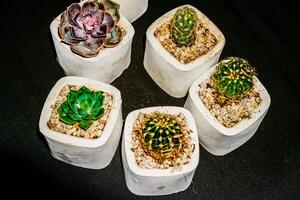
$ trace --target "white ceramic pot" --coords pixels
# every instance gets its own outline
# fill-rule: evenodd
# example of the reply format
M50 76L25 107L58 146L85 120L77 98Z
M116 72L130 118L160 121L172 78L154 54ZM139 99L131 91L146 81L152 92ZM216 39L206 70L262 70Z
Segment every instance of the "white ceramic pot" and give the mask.
M148 7L148 0L113 0L116 2L120 4L120 11L128 21L133 22L136 20L145 13Z
M197 132L195 123L193 117L189 111L183 108L179 107L151 107L138 110L132 112L127 116L125 124L123 133L122 146L122 160L125 176L127 186L131 192L137 195L145 195L149 196L160 195L164 195L179 192L187 189L191 182L195 171L199 161L199 149ZM191 133L192 143L195 144L195 149L192 155L191 159L188 164L187 164L182 167L182 171L172 171L172 169L145 169L138 166L135 161L134 154L131 150L132 144L132 139L131 134L135 121L137 117L140 112L145 113L150 113L155 111L166 112L172 114L176 114L183 113L187 120L189 128L192 132Z
M148 0L112 0L120 4L120 11L125 18L130 22L134 22L136 20L145 13L148 7Z
M193 81L209 68L213 66L218 60L225 44L225 39L223 35L219 29L202 13L194 7L189 5L185 5L174 9L164 15L154 22L148 29L146 35L146 46L144 60L144 67L148 73L152 78L165 92L174 97L182 97L186 95L190 86L192 85ZM165 49L160 42L154 35L154 33L158 27L162 25L165 21L171 19L175 13L177 9L186 6L191 7L195 9L197 13L199 18L217 39L218 43L206 54L187 64L182 64Z
M112 86L104 83L84 78L68 76L61 79L57 82L50 92L43 107L43 109L40 117L39 126L40 131L45 137L49 145L52 156L57 159L72 165L93 169L100 169L106 167L111 161L114 155L118 145L122 130L122 113L121 106L122 102L119 90ZM72 136L54 131L48 128L47 123L51 114L51 110L50 106L54 104L61 89L65 86L70 84L75 85L83 85L101 90L113 95L113 103L112 108L109 114L108 120L100 137L96 139L88 139Z
M208 70L195 81L189 90L189 94L184 107L188 109L193 115L195 119L197 127L199 138L200 143L206 150L212 154L220 156L228 153L239 147L251 138L257 130L259 126L266 114L270 105L271 101L270 97L267 91L260 81L255 77L256 82L254 86L260 94L262 99L261 103L256 110L252 115L250 119L244 120L239 123L235 126L231 128L228 128L222 125L210 112L203 103L198 94L199 88L199 84L205 80L209 79L211 75L216 68L217 64L215 66Z
M67 75L84 77L108 83L110 83L122 74L123 71L129 66L131 59L131 49L132 41L134 34L134 29L125 17L121 16L120 20L120 24L125 28L126 34L123 38L121 42L116 47L110 48L105 48L95 57L89 58L85 58L74 53L70 50L70 46L62 42L58 34L58 28L60 21L60 15L54 19L51 24L50 27L55 49L57 54L57 58L60 65L63 69Z

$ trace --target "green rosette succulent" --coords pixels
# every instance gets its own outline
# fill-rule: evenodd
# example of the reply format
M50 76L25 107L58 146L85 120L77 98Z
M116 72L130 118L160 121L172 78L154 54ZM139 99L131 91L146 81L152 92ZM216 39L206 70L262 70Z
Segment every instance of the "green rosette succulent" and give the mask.
M177 121L169 115L165 114L157 113L145 122L145 126L144 126L142 138L143 148L146 153L151 156L155 159L159 161L163 161L163 160L171 157L175 157L178 152L181 148L181 142L183 135L181 131L181 128Z
M247 60L241 58L235 57L228 57L220 62L217 67L216 72L212 76L213 83L215 88L221 95L227 99L239 99L243 97L248 91L252 90L254 83L254 76L257 74L255 68L251 66Z
M180 47L183 46L189 46L193 44L196 38L196 30L198 22L198 17L196 11L192 8L188 7L184 7L177 10L171 21L171 36L172 40L176 43L176 45Z
M97 92L89 90L87 87L83 86L78 91L72 90L69 92L66 101L61 104L58 109L59 118L63 123L72 125L77 124L82 129L86 130L92 125L93 121L97 120L103 115L104 111L103 103L104 97L101 92L97 91Z

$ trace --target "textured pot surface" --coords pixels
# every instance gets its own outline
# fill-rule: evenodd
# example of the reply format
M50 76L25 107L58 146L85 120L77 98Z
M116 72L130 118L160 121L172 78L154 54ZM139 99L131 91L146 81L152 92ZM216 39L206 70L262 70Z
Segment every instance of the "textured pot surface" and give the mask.
M193 81L201 75L205 71L209 68L213 66L218 60L225 44L225 40L224 36L218 28L201 12L194 7L189 5L185 5L174 9L164 15L155 21L148 29L146 35L146 46L144 58L144 66L146 70L151 77L165 92L174 97L182 97L186 95L190 86L192 85ZM187 64L182 64L165 49L160 42L154 35L155 30L162 24L167 20L171 19L175 13L177 9L185 6L189 6L196 10L199 18L203 23L205 27L207 27L216 38L217 38L218 42L210 51L191 62Z
M201 82L210 78L210 76L215 69L216 65L208 70L194 82L189 91L189 94L184 107L188 109L193 115L195 119L197 127L199 138L200 143L206 150L215 155L224 155L230 152L239 147L251 138L257 130L259 126L266 114L270 105L271 101L270 97L266 89L259 80L255 76L255 84L254 86L261 95L262 101L260 105L252 115L250 119L246 119L231 128L227 128L220 123L210 112L205 106L200 98L198 94L199 89L199 85Z
M125 17L121 16L120 23L125 29L126 33L121 42L116 47L110 48L105 48L99 52L99 54L95 57L89 58L85 58L74 53L70 49L69 45L62 43L60 38L58 34L58 26L60 22L60 15L54 19L51 24L50 27L55 49L57 54L57 58L60 65L63 69L67 75L84 77L108 83L110 83L122 74L123 71L129 66L131 59L131 47L132 41L134 34L134 29Z
M111 161L114 155L118 145L122 130L122 114L121 105L122 103L120 91L114 87L104 83L85 78L68 76L61 79L57 82L50 92L46 100L40 117L39 126L40 131L45 137L49 145L51 153L53 157L69 164L86 168L99 169L106 167ZM64 86L69 84L76 85L84 85L88 87L94 88L110 93L113 97L113 104L106 124L101 137L94 139L87 139L68 135L51 130L47 125L49 119L51 114L51 110L50 106L54 104L59 93Z
M127 116L125 124L123 133L122 146L122 160L125 176L127 186L132 193L139 195L145 195L149 196L160 195L164 195L179 192L184 190L188 188L192 180L195 171L199 161L199 148L197 132L195 123L193 117L190 112L183 108L177 107L151 107L138 110L132 112ZM191 159L188 164L183 165L181 171L172 171L172 168L166 169L146 169L139 167L136 163L135 159L134 154L131 150L132 144L132 139L131 134L134 123L137 117L140 112L145 113L150 113L155 111L166 112L172 114L176 114L183 113L186 117L189 128L192 130L191 135L192 143L196 145L193 153Z
M139 18L139 17L145 13L148 7L148 0L116 0L114 1L120 4L120 11L129 22L133 22Z

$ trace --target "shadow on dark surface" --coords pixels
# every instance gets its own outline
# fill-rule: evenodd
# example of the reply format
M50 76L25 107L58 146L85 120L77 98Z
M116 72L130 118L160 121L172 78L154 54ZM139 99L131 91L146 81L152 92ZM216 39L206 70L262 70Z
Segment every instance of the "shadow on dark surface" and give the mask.
M48 31L48 38L50 42L51 50L53 56L52 57L53 60L57 60L57 57L54 44L52 37L52 35L50 29Z
M47 141L42 133L40 131L38 126L36 130L38 134L37 135L38 138L44 145L48 150L50 154L50 149Z

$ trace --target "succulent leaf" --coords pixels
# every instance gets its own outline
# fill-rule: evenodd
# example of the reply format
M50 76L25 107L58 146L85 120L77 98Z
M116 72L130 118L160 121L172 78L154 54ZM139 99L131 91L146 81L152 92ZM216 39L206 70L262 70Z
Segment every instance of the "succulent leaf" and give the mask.
M120 18L120 12L119 14L120 5L117 3L113 1L109 0L97 0L99 7L103 7L106 11L110 13L114 19L114 21L118 22Z
M121 42L122 38L122 31L121 29L117 24L111 32L107 37L104 44L106 48L107 47L110 48L115 46L119 44Z
M197 14L193 8L188 7L184 7L177 10L171 21L171 37L176 44L176 45L180 47L183 46L188 46L193 44L196 38L196 30L198 22L198 18Z
M84 47L85 47L90 50L94 51L94 50L99 52L101 48L102 48L104 43L103 38L88 37L88 38L85 42L84 40L84 45L83 43Z
M60 120L66 124L72 125L76 123L77 122L73 120L69 117L67 116L64 116L60 117Z
M81 128L86 130L92 125L93 121L94 120L87 119L85 120L81 120L79 123L79 127L81 127Z
M60 37L62 41L63 42L67 44L76 44L80 42L74 39L73 40L73 36L71 32L71 26L69 25L66 12L65 11L61 14L60 25L58 28L58 32Z
M76 19L79 14L80 14L81 10L81 8L79 4L75 3L74 3L70 5L67 10L67 14L69 23L75 26L77 26L77 24Z
M91 1L87 1L89 2L85 2L82 6L82 10L81 8L83 16L92 15L97 12L99 8L97 4Z
M97 1L87 1L81 7L79 3L74 3L69 6L66 11L62 12L60 23L58 29L59 35L62 41L63 42L69 45L71 50L75 53L83 57L88 57L86 58L97 56L100 51L104 46L104 41L108 38L112 38L116 33L111 34L112 31L117 31L114 28L119 20L119 14L118 12L119 8L118 4L115 3L108 0L99 0ZM114 38L113 42L117 43Z
M106 26L107 32L108 33L110 33L114 27L115 23L114 19L113 18L110 14L106 12L105 14L104 12L104 17L102 23L102 24Z
M76 54L80 55L80 56L88 58L97 56L99 52L102 48L102 46L101 46L94 50L92 50L89 48L85 47L85 45L71 45L70 47L71 51L75 53Z
M100 115L101 117L104 112L104 108L99 106L95 106L91 112L91 118L94 120L98 119Z
M75 40L80 41L84 41L88 39L88 35L86 35L84 30L77 27L70 27L71 32L74 39Z
M86 130L92 125L93 121L98 119L102 116L104 112L103 103L104 98L101 92L97 92L91 91L83 85L78 91L72 90L69 92L66 101L61 104L58 108L59 117L62 122L73 125L73 124L78 123L79 127Z
M241 58L233 57L229 57L219 62L216 71L212 76L214 86L217 90L224 98L229 99L239 99L243 97L247 92L253 88L254 82L253 78L256 74L255 68L251 66L247 60Z

